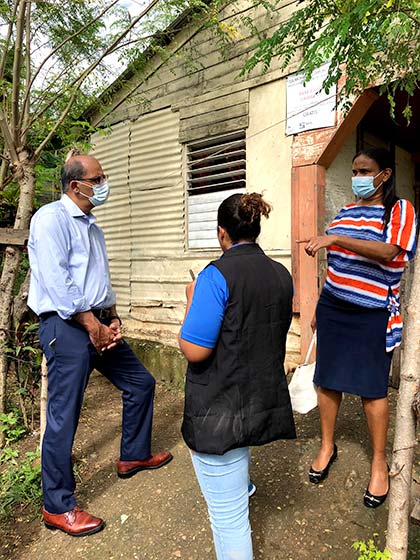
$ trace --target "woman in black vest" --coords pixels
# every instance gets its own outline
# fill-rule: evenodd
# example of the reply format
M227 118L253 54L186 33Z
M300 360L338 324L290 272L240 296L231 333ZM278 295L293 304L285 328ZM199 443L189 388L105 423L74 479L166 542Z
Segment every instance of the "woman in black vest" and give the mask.
M268 217L271 208L258 193L231 195L218 208L218 239L224 255L212 262L200 273L196 282L187 286L187 309L179 340L180 347L189 362L186 377L184 418L182 428L183 437L191 451L192 459L199 483L208 506L218 560L251 560L253 556L249 521L248 498L249 446L260 445L282 438L295 438L295 430L284 368L286 338L292 315L292 281L289 272L280 264L267 257L255 241L259 234L261 214Z

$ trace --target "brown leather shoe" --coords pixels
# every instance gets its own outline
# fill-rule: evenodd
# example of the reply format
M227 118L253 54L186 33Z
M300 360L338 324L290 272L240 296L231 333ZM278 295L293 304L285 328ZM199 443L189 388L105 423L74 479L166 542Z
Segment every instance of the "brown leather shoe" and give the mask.
M117 471L118 477L123 478L129 478L138 472L142 470L153 469L157 469L169 463L173 458L172 454L168 451L164 451L152 456L148 460L129 461L125 461L117 460Z
M102 530L105 525L102 519L93 516L76 506L75 508L70 511L60 514L52 514L48 512L43 508L42 513L45 526L49 529L55 530L56 529L60 530L72 536L80 537L96 533Z

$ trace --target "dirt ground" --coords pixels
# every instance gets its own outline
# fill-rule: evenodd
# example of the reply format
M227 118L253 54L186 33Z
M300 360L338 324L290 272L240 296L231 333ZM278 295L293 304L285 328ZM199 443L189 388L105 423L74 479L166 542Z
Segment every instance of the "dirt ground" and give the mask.
M127 480L118 479L114 462L118 458L121 410L119 393L99 374L93 376L89 385L74 448L77 475L79 480L77 491L79 505L106 520L106 530L86 538L72 538L60 532L47 530L38 518L31 520L22 514L0 533L0 560L65 560L75 558L85 560L155 560L159 559L210 560L215 558L206 509L195 478L188 451L181 438L180 430L183 402L182 393L159 383L157 387L153 442L153 450L170 449L175 459L168 465L156 471L144 471ZM257 487L257 494L249 500L255 560L350 560L358 558L350 545L355 541L371 538L377 532L380 545L384 543L388 509L388 503L377 510L369 510L362 505L362 496L369 477L369 443L359 399L345 396L337 431L338 458L324 484L315 487L307 481L307 470L319 444L318 415L316 410L305 416L296 416L298 440L278 442L252 450L252 479ZM409 560L420 558L420 528L411 525ZM390 400L394 412L396 393L391 391ZM388 440L393 440L393 421Z

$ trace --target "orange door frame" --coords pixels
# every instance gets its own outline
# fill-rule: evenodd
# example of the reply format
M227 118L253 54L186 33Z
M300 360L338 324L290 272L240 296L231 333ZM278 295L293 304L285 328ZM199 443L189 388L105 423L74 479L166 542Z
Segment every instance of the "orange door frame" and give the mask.
M294 311L300 314L301 358L303 359L312 336L310 325L314 313L319 292L319 259L306 256L303 244L296 242L323 233L325 221L325 198L326 170L332 163L347 139L355 129L370 107L379 96L372 90L367 90L355 102L349 112L344 118L339 114L337 126L333 128L303 132L294 137L292 148L292 216L291 220L292 260L292 270L295 291L294 304Z

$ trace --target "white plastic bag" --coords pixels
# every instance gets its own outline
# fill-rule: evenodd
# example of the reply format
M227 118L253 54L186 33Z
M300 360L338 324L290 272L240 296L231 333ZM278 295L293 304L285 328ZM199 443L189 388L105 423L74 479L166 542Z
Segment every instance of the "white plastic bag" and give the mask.
M312 350L316 340L316 333L314 333L306 355L304 363L296 368L289 386L289 390L291 401L293 411L305 414L317 406L317 394L313 382L313 378L315 370L315 362L308 364Z

